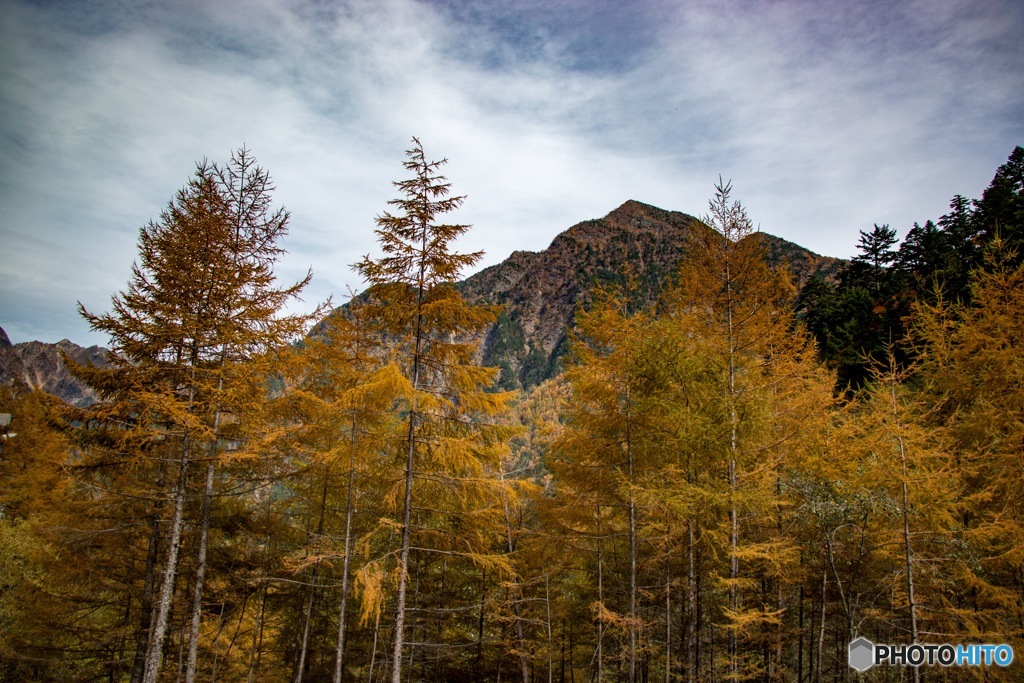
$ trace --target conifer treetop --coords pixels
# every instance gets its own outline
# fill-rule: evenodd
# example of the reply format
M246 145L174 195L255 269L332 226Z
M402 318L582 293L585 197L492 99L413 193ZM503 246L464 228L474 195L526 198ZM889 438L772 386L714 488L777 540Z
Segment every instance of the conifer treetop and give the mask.
M475 264L483 255L483 251L461 254L450 251L450 243L472 227L464 224L440 224L434 222L437 216L456 210L465 201L465 196L450 196L451 183L438 171L448 160L428 161L419 138L412 137L413 147L405 152L408 158L402 166L413 174L411 178L394 182L402 196L387 202L396 212L386 211L376 218L376 234L385 256L373 261L368 255L353 267L372 285L400 282L416 287L428 287L457 280L462 270Z

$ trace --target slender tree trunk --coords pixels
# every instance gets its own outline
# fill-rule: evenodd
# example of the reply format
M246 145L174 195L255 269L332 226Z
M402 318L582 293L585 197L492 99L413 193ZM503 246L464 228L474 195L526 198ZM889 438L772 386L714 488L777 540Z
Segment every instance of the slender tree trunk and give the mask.
M479 683L482 672L482 655L485 617L485 604L487 588L486 569L482 569L480 605L478 621L477 646L476 663L476 679Z
M308 642L317 585L319 565L320 560L318 555L312 569L302 637L299 657L294 679L295 683L301 683L306 666ZM323 537L324 521L326 510L326 502L330 477L330 468L326 467L324 475L321 502L314 542L318 544Z
M412 638L413 642L410 647L410 652L409 665L406 671L406 683L411 683L414 667L416 648L416 633L418 624L414 623L412 627ZM413 609L415 610L419 604L419 592L421 576L418 574L416 580L413 597ZM420 551L416 550L416 564L417 568L421 567ZM426 628L425 626L420 626L421 637ZM421 678L422 672L425 667L421 666Z
M270 531L271 505L272 499L271 494L268 490L267 494L265 527L266 531L266 550L262 569L260 606L254 628L247 679L247 683L253 683L254 678L258 675L262 650L263 627L265 619L267 592L267 581L269 577L269 569L272 544L272 537Z
M529 683L529 667L526 652L526 646L521 615L520 599L523 591L517 582L513 592L513 608L515 616L520 665L522 676L522 683ZM515 549L515 543L507 497L503 488L501 493L506 532L506 546L507 552L511 556ZM504 472L502 466L499 466L499 480L504 483Z
M250 654L250 658L247 677L247 683L252 683L258 675L262 650L263 627L265 618L267 593L266 574L261 588L260 607L257 613L256 623L254 624Z
M630 583L629 606L630 611L629 632L629 660L628 677L629 683L636 683L637 635L637 554L636 518L636 510L633 486L633 472L634 468L631 437L631 408L629 395L627 389L626 430L626 444L629 493L628 498L630 563Z
M417 402L414 396L409 416L409 424L407 442L407 456L405 478L405 492L403 504L403 517L399 564L398 588L396 602L396 615L394 629L392 683L401 683L401 659L404 637L406 590L408 579L408 565L411 536L411 516L415 458ZM411 381L414 391L419 390L419 375L423 336L422 328L423 322L422 306L424 300L428 229L424 220L420 226L422 237L420 257L414 338L414 353L412 366Z
M696 617L694 633L694 668L693 670L698 678L702 659L702 641L701 637L703 630L703 598L701 573L698 571L695 577L696 587Z
M200 630L202 602L206 564L208 536L210 524L213 488L215 476L216 440L217 425L219 418L219 411L215 418L214 439L210 449L211 453L211 459L207 467L201 516L201 523L197 554L197 564L191 618L188 655L185 678L186 683L194 683L195 679Z
M902 517L906 578L908 597L908 608L911 630L911 643L917 643L918 637L916 607L914 588L913 567L913 556L909 520L909 508L908 469L906 451L901 427L895 390L895 381L893 377L890 384L890 396L901 466L902 478L902 505L901 513ZM913 683L920 683L920 667L911 667Z
M824 646L826 610L827 566L825 558L823 556L822 582L821 591L821 609L819 629L816 674L815 682L820 683L823 669L823 658Z
M798 592L798 651L797 674L797 679L798 683L802 683L803 679L804 635L803 629L804 625L804 587L801 585Z
M230 655L239 635L244 618L247 604L251 594L247 592L244 597L236 621L236 625L229 643L224 655L224 661L230 661ZM217 677L218 667L215 659L214 667L211 676L211 683L215 683Z
M405 608L410 546L413 473L415 450L415 425L413 412L409 417L408 447L405 478L405 493L403 507L403 518L400 545L398 586L396 602L396 612L392 658L392 683L401 683L401 663L404 635Z
M131 679L131 683L142 683L145 669L147 646L149 642L154 610L153 597L160 538L160 518L164 504L164 498L160 496L155 500L151 525L151 530L148 547L143 591L140 608L140 621L135 640L135 655ZM166 481L166 469L165 460L161 457L156 489L163 492Z
M602 611L604 610L603 587L603 568L602 545L601 510L600 504L597 505L597 529L598 551L597 555L598 565L598 590L599 604ZM603 616L599 612L598 619L597 658L597 683L602 683L603 669Z
M442 572L440 589L437 599L439 607L437 614L437 641L435 649L434 676L435 680L442 680L441 669L441 653L443 641L444 630L443 629L445 612L443 606L445 603L445 594L447 575L447 556L444 556L442 563Z
M783 622L785 617L783 613L785 603L784 602L782 572L775 577L776 591L776 608L780 616L780 622L775 628L774 667L769 666L769 676L771 680L782 680L783 672ZM777 535L781 540L784 535L782 508L782 493L781 476L777 475L776 480L777 520Z
M202 515L200 533L197 551L197 565L193 599L188 657L185 679L186 683L194 683L195 679L201 617L202 601L206 566L207 550L218 447L218 442L221 419L221 411L218 407L214 415L213 433L211 442L208 450L209 454L202 505ZM220 352L220 368L223 369L226 358L227 349L225 344ZM223 375L218 380L218 397L223 390Z
M374 634L371 651L371 655L368 672L367 683L372 683L373 679L373 672L376 661L377 648L379 637L380 613L379 610L375 617L374 630Z
M570 683L575 683L574 673L575 671L574 642L574 630L573 621L569 621L569 656L570 678Z
M350 461L346 505L346 515L344 545L344 555L342 573L342 591L337 639L336 656L333 683L341 683L343 670L346 622L351 552L351 529L352 525L355 465L354 454ZM354 443L356 427L356 420L355 413L353 413L352 432L352 438Z
M368 672L367 683L372 683L373 679L373 673L376 661L377 648L379 639L380 632L379 628L380 624L380 616L382 610L378 610L375 617L374 630L374 635ZM388 549L385 558L384 572L387 573L387 559L390 558L393 549L394 529L389 530ZM380 677L383 681L384 676Z
M666 606L665 629L665 646L666 650L665 665L665 683L671 683L672 657L672 633L671 626L672 620L671 597L671 553L666 550L665 575L665 592Z
M694 683L697 665L697 643L699 636L696 625L697 597L696 569L694 539L694 522L689 518L687 523L688 565L687 610L685 636L687 683Z
M545 594L546 616L547 635L548 645L547 649L548 661L548 683L553 683L553 656L552 652L553 648L552 628L550 604L550 596L549 575L545 572Z
M304 622L299 651L299 656L294 677L294 682L298 683L302 682L307 659L307 650L317 583L318 575L317 577L318 561L312 572L305 610Z
M738 589L737 583L739 574L738 541L739 533L737 501L738 491L737 466L738 447L738 414L737 410L736 363L737 352L733 316L733 296L730 264L727 257L726 265L728 345L729 396L730 416L730 447L728 468L729 490L730 558L729 608L735 614L739 612ZM728 649L730 673L734 680L738 680L739 670L736 629L730 626L728 637Z
M165 570L164 570L156 621L147 654L145 671L143 679L144 683L156 683L161 667L165 636L172 605L183 522L189 460L190 436L186 433L183 442L179 466L179 474L175 492L175 503L171 526ZM190 393L189 404L194 399Z

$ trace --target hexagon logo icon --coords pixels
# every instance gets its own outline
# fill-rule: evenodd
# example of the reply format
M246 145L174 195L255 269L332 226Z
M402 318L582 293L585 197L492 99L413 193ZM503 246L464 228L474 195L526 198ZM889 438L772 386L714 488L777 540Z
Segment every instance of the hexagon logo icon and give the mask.
M849 666L859 672L863 672L869 669L874 665L873 658L874 646L872 642L863 637L859 638L851 642L848 647L848 660Z

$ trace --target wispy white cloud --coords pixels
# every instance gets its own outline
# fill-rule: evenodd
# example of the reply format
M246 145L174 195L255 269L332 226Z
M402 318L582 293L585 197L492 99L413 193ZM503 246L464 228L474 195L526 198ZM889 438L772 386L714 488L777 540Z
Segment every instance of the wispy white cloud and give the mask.
M4 246L0 261L0 322L15 339L95 341L74 314L74 300L101 311L127 280L137 229L160 210L203 156L220 161L245 142L277 180L276 198L293 212L282 277L292 279L314 267L311 303L359 282L348 266L374 247L373 218L391 197L410 135L420 135L430 155L449 157L448 176L469 199L456 218L477 226L465 239L465 249L485 248L491 264L518 248L543 249L559 231L578 221L602 215L629 198L699 214L719 173L734 180L737 194L765 229L824 253L850 255L859 229L887 221L904 232L913 221L937 217L955 192L976 196L1024 132L1022 11L1013 1L873 3L751 2L700 3L520 0L508 3L399 0L273 0L142 4L120 1L37 4L6 1L0 37L0 207Z

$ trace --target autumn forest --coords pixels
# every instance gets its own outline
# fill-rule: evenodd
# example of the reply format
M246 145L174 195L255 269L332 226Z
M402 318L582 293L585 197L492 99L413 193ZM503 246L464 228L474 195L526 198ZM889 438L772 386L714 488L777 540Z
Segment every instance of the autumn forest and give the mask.
M10 414L10 437L0 441L0 680L11 681L535 682L888 681L1024 681L1024 148L1016 147L980 199L952 198L949 214L913 227L901 242L887 224L860 231L859 254L834 272L797 280L784 264L770 263L745 208L721 180L684 246L685 256L654 300L641 292L644 273L622 268L613 279L596 277L550 375L537 383L499 383L500 369L482 364L481 341L503 313L499 305L462 294L457 283L482 256L453 248L470 226L453 223L463 199L414 137L392 199L376 218L377 251L353 266L366 291L302 314L294 304L313 275L283 285L275 275L290 215L276 204L271 176L244 147L223 164L203 162L155 219L141 228L130 280L105 313L79 308L91 327L111 339L108 363L95 367L64 360L100 400L82 407L18 385L0 387L0 412ZM1019 657L1010 667L881 666L859 675L847 665L847 644L861 635L876 643L1009 643Z

